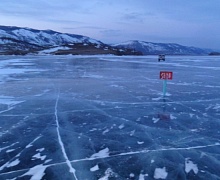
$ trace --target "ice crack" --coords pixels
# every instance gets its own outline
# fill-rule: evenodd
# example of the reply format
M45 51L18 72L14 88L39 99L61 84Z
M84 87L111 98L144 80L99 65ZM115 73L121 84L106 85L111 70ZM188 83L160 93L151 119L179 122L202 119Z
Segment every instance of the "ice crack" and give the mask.
M76 171L72 166L70 161L66 153L66 152L63 142L61 138L59 129L60 129L58 114L58 102L60 97L60 93L59 93L56 100L55 109L55 117L57 129L58 140L61 147L62 152L65 160L66 160L66 164L67 164L69 168L69 172L72 173L76 180L78 180L76 176Z

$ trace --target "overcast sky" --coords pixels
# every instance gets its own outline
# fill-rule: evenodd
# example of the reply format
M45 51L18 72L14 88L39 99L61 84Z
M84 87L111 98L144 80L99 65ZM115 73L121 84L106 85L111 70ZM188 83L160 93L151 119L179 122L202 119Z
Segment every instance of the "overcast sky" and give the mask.
M105 43L117 43L129 40L139 40L151 42L165 42L178 43L184 45L208 48L220 49L220 0L62 0L0 0L0 25L27 27L41 29L51 29L56 31L83 35L100 40Z

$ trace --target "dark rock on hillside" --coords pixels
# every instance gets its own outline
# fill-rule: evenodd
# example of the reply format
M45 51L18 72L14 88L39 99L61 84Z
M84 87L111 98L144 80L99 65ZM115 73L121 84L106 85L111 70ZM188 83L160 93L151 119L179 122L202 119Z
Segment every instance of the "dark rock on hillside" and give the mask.
M8 37L0 37L0 41L6 43L1 43L0 46L0 55L24 55L30 53L36 53L40 50L42 50L45 48L36 44L32 44L27 42L18 40Z
M212 52L208 54L214 56L218 55L219 57L220 53L220 52Z
M76 43L78 44L69 45L65 46L69 49L61 49L50 53L50 54L59 55L71 54L74 55L89 55L106 54L110 54L119 56L126 55L142 55L142 53L128 49L116 48L103 44L96 44L88 43L90 44L80 43Z

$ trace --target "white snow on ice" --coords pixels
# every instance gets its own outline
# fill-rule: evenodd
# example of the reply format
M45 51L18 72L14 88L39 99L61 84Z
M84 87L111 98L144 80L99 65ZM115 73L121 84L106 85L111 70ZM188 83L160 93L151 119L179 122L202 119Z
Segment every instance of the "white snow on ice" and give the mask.
M32 159L32 160L37 159L45 160L46 159L46 155L42 156L40 155L42 154L38 153L34 155Z
M219 111L220 109L220 104L216 104L213 108L214 110Z
M153 117L152 119L154 124L155 123L156 123L161 119Z
M168 174L166 171L166 168L164 167L162 168L156 168L154 172L154 178L157 179L166 179L166 178Z
M1 166L0 169L1 170L2 170L7 167L8 168L18 165L20 162L20 160L18 159L15 160L11 162L8 162Z
M174 116L175 115L170 114L170 119L173 120L178 118Z
M102 134L104 135L109 132L109 129L106 129L105 132L104 130Z
M8 167L12 167L17 165L21 162L19 161L21 160L17 159L15 160L6 166Z
M143 144L145 143L142 141L139 141L136 143L140 145Z
M0 153L3 149L4 150L13 146L19 142L15 142L17 143L14 143L8 146L0 148ZM1 133L0 132L0 134L1 134Z
M132 173L130 173L129 177L134 178L136 176Z
M45 174L45 171L48 166L44 166L43 164L39 165L38 165L32 168L26 173L19 177L29 176L33 176L29 179L32 180L38 180L42 179Z
M94 172L95 171L99 170L99 166L97 165L93 166L95 167L90 168L90 171Z
M124 124L122 124L117 128L122 129L125 127Z
M130 132L130 136L133 136L135 134L135 130L134 130Z
M99 179L100 180L109 180L109 177L111 177L115 174L114 173L111 168L108 168L105 172L105 176Z
M15 151L15 149L10 149L5 152L9 153Z
M35 150L41 152L45 150L45 148L43 148Z
M185 172L188 173L192 170L196 175L198 173L198 169L197 164L195 164L189 159L191 158L186 158L185 161Z
M140 174L139 176L139 180L145 180L145 177L149 176L147 175L149 174Z
M109 149L107 148L104 149L99 151L99 152L92 155L91 158L98 158L109 157Z

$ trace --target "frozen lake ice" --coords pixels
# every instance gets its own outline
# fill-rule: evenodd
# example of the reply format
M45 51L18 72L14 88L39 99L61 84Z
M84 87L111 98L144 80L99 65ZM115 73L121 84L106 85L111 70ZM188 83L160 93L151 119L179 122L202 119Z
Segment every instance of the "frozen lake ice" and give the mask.
M220 83L219 79L220 69L220 57L202 56L167 56L166 62L157 62L157 56L124 57L108 56L0 56L0 175L0 179L29 179L33 180L48 179L56 180L65 179L85 180L132 179L142 180L147 179L220 179ZM167 96L163 98L162 91L163 81L159 79L159 71L173 71L173 80L167 82Z

